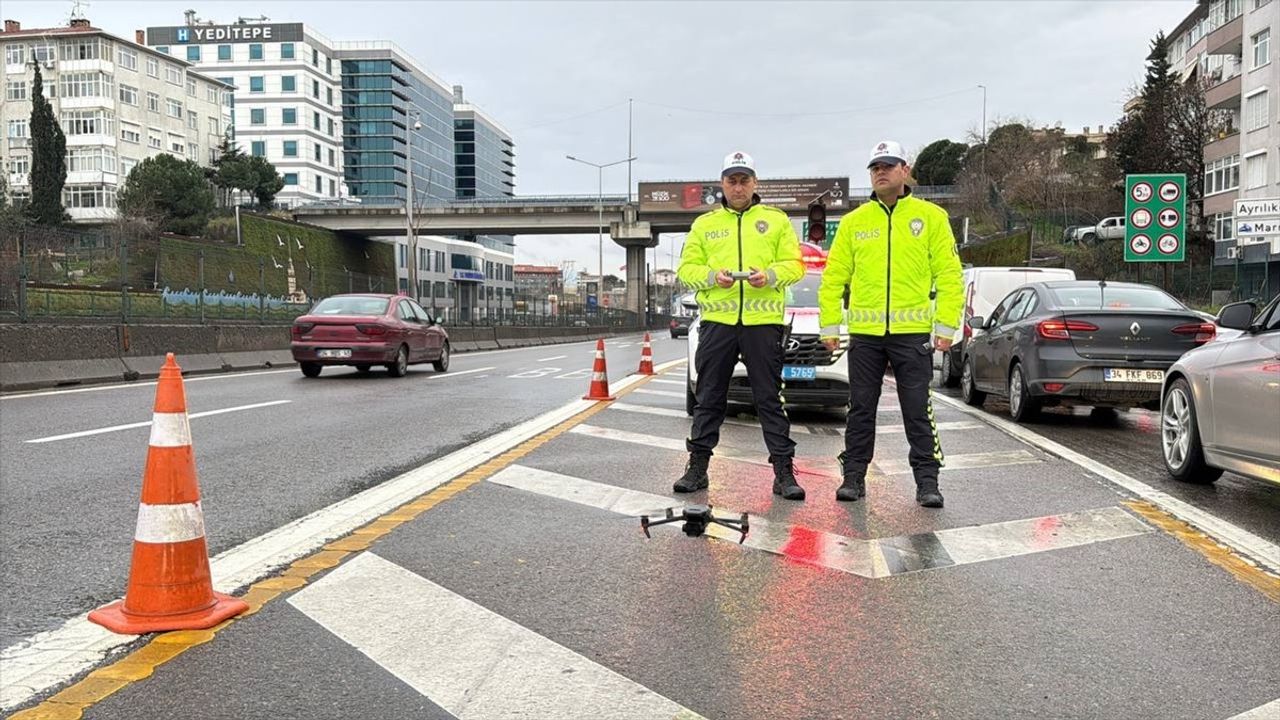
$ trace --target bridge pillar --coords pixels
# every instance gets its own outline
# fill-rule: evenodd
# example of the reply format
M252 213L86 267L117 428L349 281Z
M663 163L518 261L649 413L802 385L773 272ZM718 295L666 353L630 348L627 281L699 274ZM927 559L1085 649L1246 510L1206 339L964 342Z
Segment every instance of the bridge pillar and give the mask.
M657 239L651 230L648 222L612 222L610 226L610 236L618 244L626 249L626 291L625 309L643 315L645 311L647 286L645 250L657 245Z

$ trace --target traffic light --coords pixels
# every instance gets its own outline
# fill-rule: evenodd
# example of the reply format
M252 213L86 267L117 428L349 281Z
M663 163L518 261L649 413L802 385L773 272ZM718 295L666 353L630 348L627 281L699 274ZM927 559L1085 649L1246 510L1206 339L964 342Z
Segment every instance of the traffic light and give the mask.
M824 204L820 201L812 203L808 207L808 228L806 240L810 243L821 246L825 243L826 237L826 209Z

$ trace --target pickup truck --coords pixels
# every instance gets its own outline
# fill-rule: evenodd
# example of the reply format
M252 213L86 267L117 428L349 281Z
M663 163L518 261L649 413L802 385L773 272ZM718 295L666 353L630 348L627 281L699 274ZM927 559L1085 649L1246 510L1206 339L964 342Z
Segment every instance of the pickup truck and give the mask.
M1095 226L1086 226L1074 228L1068 236L1068 240L1072 242L1091 243L1108 240L1121 240L1125 237L1125 216L1106 217Z

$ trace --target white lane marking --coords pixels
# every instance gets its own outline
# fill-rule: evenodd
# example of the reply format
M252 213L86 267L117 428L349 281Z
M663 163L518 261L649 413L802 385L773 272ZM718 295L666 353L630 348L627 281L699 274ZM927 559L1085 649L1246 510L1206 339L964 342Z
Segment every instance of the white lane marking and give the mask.
M577 379L591 377L592 375L592 369L582 368L581 369L575 370L555 376L553 379Z
M670 385L687 386L686 381L667 380L655 378L649 382L656 384L663 384Z
M1166 512L1198 528L1226 544L1275 570L1280 570L1280 546L1186 502L1178 499L1130 476L1008 420L993 416L979 409L970 407L952 398L934 393L933 399L974 417L1028 444L1069 461L1098 476L1159 507ZM1157 456L1152 462L1161 462Z
M1277 720L1280 716L1280 698L1261 706L1232 717L1227 720Z
M994 451L968 454L946 455L944 468L948 471L985 468L1011 465L1040 463L1044 461L1025 449L1003 451ZM899 459L874 460L874 465L885 475L901 474L913 472L907 460Z
M161 544L166 543L178 543L205 537L205 527L200 502L193 503L158 505L140 504L134 538L138 542Z
M445 379L469 374L493 370L496 368L491 366L460 371L436 372L424 377L427 379Z
M131 429L152 426L152 421L140 422L46 437L24 441L35 444L51 442L126 430ZM196 419L229 413L261 408L291 403L291 399L266 402L189 414L187 419Z
M555 360L567 358L567 355L560 355L547 358L537 359L536 362L547 362Z
M433 489L595 405L596 401L575 400L565 405L282 526L216 556L210 563L215 589L230 594L324 544ZM67 620L62 626L25 638L0 652L0 709L7 710L78 674L102 660L110 651L132 641L136 636L115 634L87 620L87 612ZM643 380L643 376L628 376L610 386L610 392L615 393ZM681 359L657 366L659 372L685 361Z
M668 408L634 404L622 402L614 402L608 408L613 410L677 418L688 420L688 414L684 411ZM812 428L802 424L792 423L791 432L796 433L836 437L843 437L844 428L836 425L826 427ZM959 421L937 423L938 431L973 429L983 427L982 423L974 422ZM758 422L733 418L726 418L723 424L744 427L759 428ZM902 433L906 430L903 425L885 425L877 427L877 434L889 434Z
M982 427L982 424L977 422L956 421L954 422L945 422L937 423L938 430L961 430L976 429ZM894 424L892 425L877 425L877 434L888 434L905 433L905 426L900 424ZM843 428L841 432L843 435Z
M153 413L149 443L149 447L183 447L192 445L189 418L185 412L177 413L158 413Z
M609 410L613 410L655 415L660 416L688 419L686 412L673 409L625 403L620 402L614 402L609 405Z
M371 552L364 552L288 598L288 603L458 719L546 717L616 720L627 718L699 718L690 710L563 646Z
M873 579L910 572L1037 553L1147 534L1155 530L1120 507L1107 507L1057 515L943 530L933 533L864 540L769 520L756 516L750 517L750 531L743 545L807 563ZM633 517L648 514L653 519L663 518L665 508L682 508L682 503L672 498L613 486L572 476L515 464L490 477L487 482ZM707 535L737 543L739 535L727 528L709 526ZM737 512L721 508L720 516L737 519ZM679 531L679 522L668 526Z
M541 367L528 370L507 376L510 379L533 379L542 377L556 373L561 371L561 368L555 367Z
M681 392L677 392L657 390L650 390L641 388L633 391L634 393L639 394L651 395L684 399L686 398L686 393Z

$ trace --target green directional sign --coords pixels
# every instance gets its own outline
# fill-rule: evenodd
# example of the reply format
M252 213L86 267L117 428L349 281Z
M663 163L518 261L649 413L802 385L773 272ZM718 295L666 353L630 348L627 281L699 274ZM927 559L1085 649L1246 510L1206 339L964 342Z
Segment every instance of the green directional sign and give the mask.
M1186 179L1184 174L1136 174L1126 176L1125 262L1180 262L1185 260L1186 210Z
M821 246L824 251L829 251L835 236L839 221L830 221L826 223L826 233L825 238ZM809 222L803 220L800 238L802 241L808 238Z

